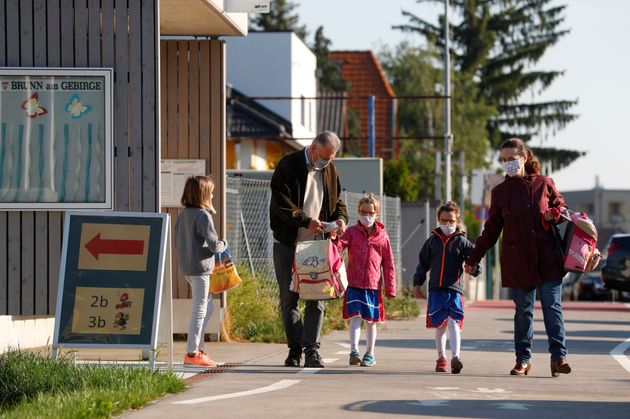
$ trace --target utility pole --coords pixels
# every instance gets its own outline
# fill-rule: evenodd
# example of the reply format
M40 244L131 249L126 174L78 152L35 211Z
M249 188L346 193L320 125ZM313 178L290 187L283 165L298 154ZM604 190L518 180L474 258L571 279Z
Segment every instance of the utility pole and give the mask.
M445 59L444 70L444 82L445 104L445 130L444 147L445 157L444 161L445 167L445 201L450 201L452 198L451 164L451 160L453 140L451 130L451 109L450 86L450 47L449 24L449 16L448 12L449 8L449 0L445 0L445 25L444 32L445 42L444 61Z
M372 158L375 157L375 96L371 94L368 98L368 156Z
M464 219L465 213L465 189L464 185L466 180L465 167L465 153L463 150L459 152L459 168L460 172L459 197L460 215L462 219Z

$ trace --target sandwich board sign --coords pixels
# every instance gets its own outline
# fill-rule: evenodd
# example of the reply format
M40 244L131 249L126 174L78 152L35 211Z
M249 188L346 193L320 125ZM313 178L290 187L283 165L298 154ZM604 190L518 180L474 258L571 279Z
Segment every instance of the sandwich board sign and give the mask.
M169 214L117 212L67 212L64 221L64 236L56 310L53 357L59 348L135 348L157 350L157 335L162 293L167 237L169 226Z

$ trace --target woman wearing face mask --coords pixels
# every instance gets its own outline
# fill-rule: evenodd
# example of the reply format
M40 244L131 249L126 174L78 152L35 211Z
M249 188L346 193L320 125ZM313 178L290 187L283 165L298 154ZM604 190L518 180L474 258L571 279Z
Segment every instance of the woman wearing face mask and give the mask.
M384 323L384 309L381 291L384 282L386 298L394 298L396 294L396 278L392 248L389 237L381 223L376 220L379 214L379 200L371 193L366 197L361 198L358 205L359 219L357 224L348 228L345 233L337 242L338 249L342 251L347 248L349 261L347 271L349 286L344 296L343 307L343 319L350 319L350 337L351 351L349 355L349 364L370 367L374 366L376 362L374 351L376 336L376 323ZM361 360L358 348L362 321L365 321L367 337L367 346L365 354Z
M438 226L424 244L419 255L419 262L414 277L414 297L419 298L424 296L422 286L426 280L426 273L430 271L428 304L426 319L426 328L435 328L435 338L438 355L435 372L447 372L448 361L446 357L446 333L448 328L451 353L451 372L455 374L459 373L463 367L460 355L461 342L460 331L463 324L464 312L462 297L464 282L462 277L464 260L469 254L473 246L460 229L461 221L459 208L455 202L448 202L437 209Z
M564 273L562 260L554 241L553 230L549 224L561 222L560 214L566 206L552 179L541 175L539 165L532 152L521 139L514 138L504 142L501 147L501 161L507 175L504 181L492 190L489 214L482 233L466 262L467 271L478 264L483 256L497 241L503 230L503 242L501 248L501 272L502 286L511 288L515 305L514 326L514 338L516 363L510 375L529 375L532 367L532 346L534 327L533 317L536 292L540 296L545 328L548 340L548 349L551 355L550 369L553 377L570 373L571 369L566 360L565 329L561 304L561 286Z

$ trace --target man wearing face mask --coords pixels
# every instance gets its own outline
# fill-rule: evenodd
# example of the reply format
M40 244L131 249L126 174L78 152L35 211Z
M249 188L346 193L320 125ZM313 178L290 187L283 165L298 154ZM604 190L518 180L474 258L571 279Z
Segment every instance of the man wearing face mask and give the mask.
M320 301L307 301L303 322L298 306L299 294L290 291L291 275L297 241L322 239L326 229L328 233L331 224L337 230L337 234L344 234L348 218L346 206L341 199L341 189L338 172L332 162L340 148L340 140L334 132L324 131L317 136L310 145L299 151L284 156L278 163L271 181L270 225L273 232L274 242L273 256L276 275L279 286L281 312L289 349L289 353L284 366L300 367L302 351L305 355L305 367L320 368L324 366L318 352L320 333L323 320L324 303Z
M516 363L509 374L520 376L530 374L532 366L532 346L534 330L534 308L537 292L540 297L550 356L550 370L553 377L570 373L571 369L566 359L565 330L561 301L561 287L564 274L562 256L558 251L556 232L553 225L562 221L560 214L567 206L551 178L540 175L540 167L531 150L521 139L514 138L504 142L501 147L501 160L506 173L505 181L495 187L491 193L491 207L482 233L466 262L467 271L478 264L485 253L497 242L499 236L503 231L503 243L501 247L501 286L511 288L515 305L514 326L514 340Z

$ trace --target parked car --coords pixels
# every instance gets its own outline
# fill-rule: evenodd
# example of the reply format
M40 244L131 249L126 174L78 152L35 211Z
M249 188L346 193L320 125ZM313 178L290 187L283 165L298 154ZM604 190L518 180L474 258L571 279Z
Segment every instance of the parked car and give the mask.
M576 283L579 278L582 275L577 273L572 272L568 272L563 278L562 291L562 301L572 301L577 299L576 294Z
M602 278L608 289L622 291L630 292L630 234L615 234L609 240L607 248L607 255L606 262L602 270Z
M564 300L607 300L611 299L610 291L602 280L601 271L605 262L602 258L594 271L583 273L575 273L571 272L567 274L563 280L563 288L562 295Z

